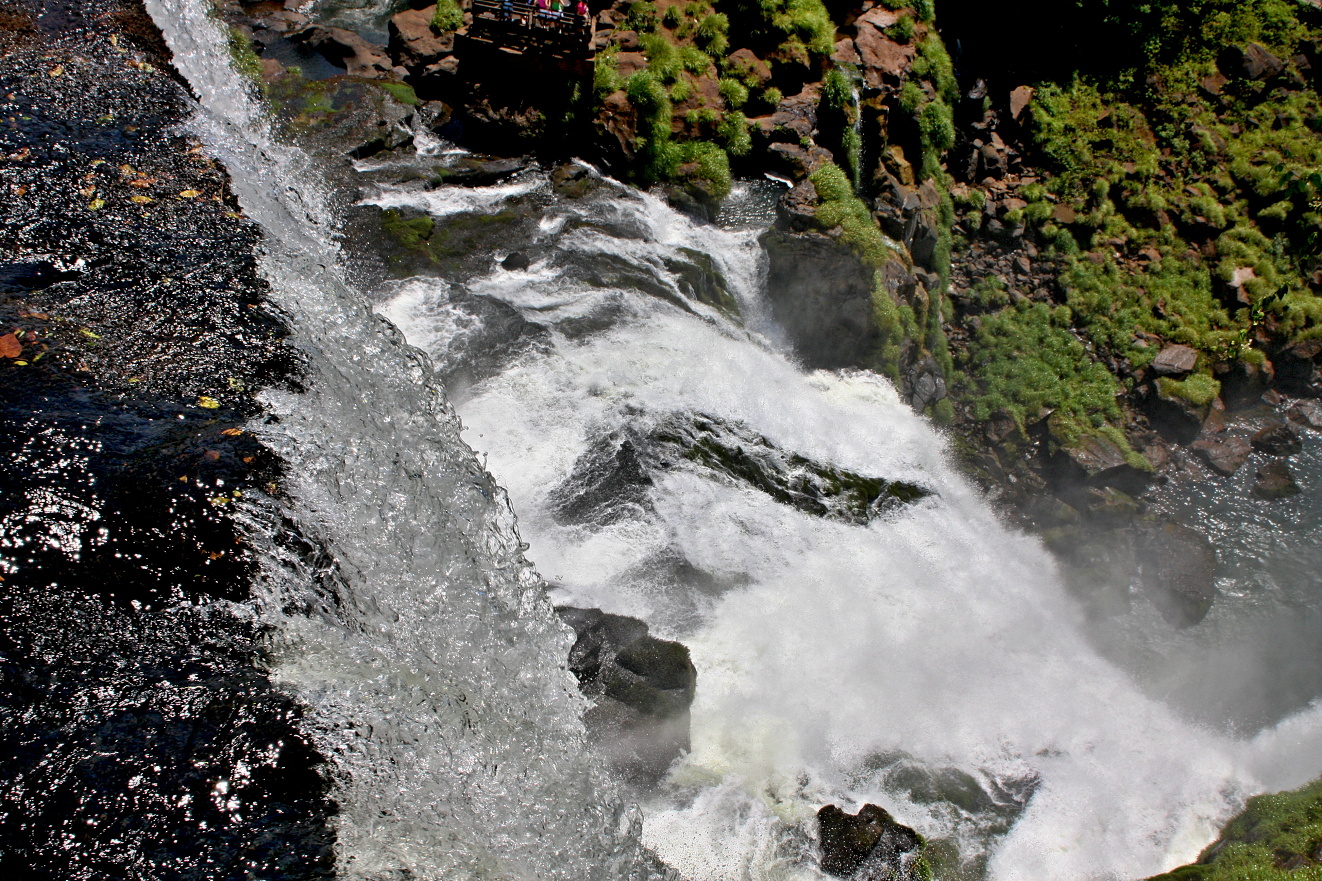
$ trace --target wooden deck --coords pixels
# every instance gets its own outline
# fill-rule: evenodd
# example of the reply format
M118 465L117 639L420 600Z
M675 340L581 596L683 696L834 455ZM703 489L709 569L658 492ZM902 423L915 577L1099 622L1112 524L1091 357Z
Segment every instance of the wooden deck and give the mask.
M473 0L471 7L473 18L466 31L466 37L476 43L508 51L572 62L588 61L593 55L589 45L592 33L590 20L569 12L557 14L539 11L534 4L499 0Z

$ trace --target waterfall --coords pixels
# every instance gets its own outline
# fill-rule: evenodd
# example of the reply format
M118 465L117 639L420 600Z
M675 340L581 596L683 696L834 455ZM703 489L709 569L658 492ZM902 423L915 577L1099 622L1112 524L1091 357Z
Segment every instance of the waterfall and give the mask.
M245 213L263 227L261 270L272 285L272 301L287 312L306 364L303 393L269 393L265 402L274 417L251 428L286 460L291 509L275 512L275 499L248 501L252 543L266 555L264 614L273 631L271 678L307 703L310 732L330 765L338 814L337 870L347 878L645 878L649 871L631 831L637 818L622 807L582 746L582 700L564 663L573 635L555 618L538 575L526 561L507 499L459 437L459 424L428 362L370 310L342 278L324 195L304 156L272 140L260 108L228 65L224 35L195 0L151 0L147 6L171 45L175 63L202 100L191 126L227 166ZM316 572L282 549L278 530L267 527L281 515L321 541L334 560L331 572Z
M644 841L685 876L700 879L817 877L802 864L813 811L823 803L881 803L931 839L956 843L964 861L999 879L1142 877L1192 859L1260 780L1253 746L1187 723L1090 649L1080 613L1058 583L1052 560L1036 542L1004 528L949 463L946 440L903 405L887 383L868 373L802 372L759 316L761 257L754 230L698 227L654 198L605 181L593 200L562 200L544 211L537 235L519 246L537 257L525 272L492 268L460 286L417 277L400 283L381 310L440 363L458 365L467 357L465 296L498 300L551 331L542 345L527 347L465 390L458 402L468 438L512 496L531 554L565 603L644 617L660 634L687 642L700 672L691 750L645 807ZM743 427L783 451L856 472L912 481L936 490L926 501L862 525L840 523L794 510L751 487L683 463L655 475L645 496L583 516L566 516L567 504L600 449L627 437L635 447L693 413ZM755 317L743 326L683 295L676 262L697 252ZM449 187L413 195L387 188L367 200L453 218L476 198L473 192ZM650 280L606 283L587 270L623 255ZM526 178L518 187L484 193L489 209L516 204L537 188Z
M224 37L197 0L147 0L201 106L191 125L227 167L246 214L263 227L262 268L307 360L305 392L266 394L272 418L251 427L287 462L286 503L275 498L246 501L251 541L265 554L263 615L272 628L271 678L307 704L306 724L329 763L339 806L337 868L345 878L642 878L656 875L643 844L691 879L814 879L810 818L821 803L880 803L974 869L1000 880L1138 878L1191 859L1249 793L1316 774L1315 763L1276 761L1318 735L1315 716L1297 716L1252 744L1192 726L1091 650L1079 615L1038 543L1006 529L948 462L947 440L904 406L888 383L868 373L806 373L793 361L761 306L758 230L698 227L654 198L601 179L585 197L561 198L543 174L490 190L380 188L368 202L424 210L442 223L515 200L537 214L526 271L499 268L510 243L493 238L490 268L462 281L420 277L395 283L377 319L343 277L325 198L305 157L271 138L261 111L226 63ZM572 637L556 619L531 558L554 585L554 599L644 617L659 635L686 641L699 671L692 749L634 813L584 747L583 702L563 662ZM925 499L854 522L807 513L678 451L670 437L705 430L781 462L916 484L930 491ZM586 466L627 441L665 464L622 494L566 513ZM284 518L320 542L334 560L315 566L284 548L275 525ZM436 368L453 381L461 423L437 380Z

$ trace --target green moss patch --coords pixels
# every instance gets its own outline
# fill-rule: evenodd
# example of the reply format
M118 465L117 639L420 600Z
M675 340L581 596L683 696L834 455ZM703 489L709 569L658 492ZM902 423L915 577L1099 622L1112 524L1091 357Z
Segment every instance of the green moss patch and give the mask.
M1221 838L1204 852L1197 863L1155 877L1150 881L1297 881L1322 878L1322 812L1322 780L1294 791L1260 796L1249 800L1246 810L1226 826Z

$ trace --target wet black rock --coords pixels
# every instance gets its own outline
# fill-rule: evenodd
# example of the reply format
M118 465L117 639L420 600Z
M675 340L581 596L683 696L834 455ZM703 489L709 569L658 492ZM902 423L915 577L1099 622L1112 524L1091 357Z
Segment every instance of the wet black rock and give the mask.
M1289 425L1285 423L1277 423L1263 428L1254 434L1251 439L1251 443L1254 450L1273 456L1288 456L1296 454L1302 451L1302 442L1297 432Z
M689 463L741 485L747 486L808 514L862 525L930 495L932 491L913 483L864 475L818 462L780 448L743 425L702 414L674 414L649 426L637 425L602 437L581 457L570 477L553 494L556 513L565 522L609 522L650 508L648 493L654 475Z
M1266 500L1275 500L1297 495L1301 491L1285 459L1277 459L1268 463L1257 470L1252 491L1256 497Z
M297 387L299 358L256 270L257 228L243 217L225 176L182 127L193 107L141 5L104 0L26 6L34 28L0 28L0 109L10 124L0 127L0 222L0 326L8 331L0 369L0 754L0 877L47 878L156 876L306 879L333 876L333 807L315 748L299 728L301 707L276 689L260 668L263 638L248 606L257 560L233 511L240 497L279 495L280 463L242 426L261 415L260 389ZM317 552L307 544L292 552L303 561ZM297 543L285 523L268 529Z
M855 814L848 814L835 805L828 805L820 809L817 816L821 854L821 867L824 872L840 877L850 877L863 881L890 879L897 881L914 877L908 870L904 856L919 850L923 843L922 837L912 829L899 823L884 809L874 804L867 804Z
M501 267L509 271L525 271L530 267L531 262L527 255L521 252L516 251L509 254L501 261Z
M577 638L569 654L569 667L579 680L581 691L595 702L584 718L590 733L612 769L633 781L642 783L656 781L689 744L689 709L695 694L697 675L685 645L649 636L647 624L636 618L605 613L600 610L563 606L556 609L562 619L574 629Z

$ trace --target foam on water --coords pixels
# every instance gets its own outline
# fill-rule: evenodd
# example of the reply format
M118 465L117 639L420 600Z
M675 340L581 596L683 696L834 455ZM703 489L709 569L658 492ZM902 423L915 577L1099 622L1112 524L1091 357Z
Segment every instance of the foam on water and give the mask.
M1037 543L1005 529L946 461L946 441L903 405L888 384L867 373L804 373L768 341L647 297L570 284L553 269L600 254L660 267L659 250L679 244L707 251L748 301L756 299L759 262L747 255L751 234L695 227L653 199L637 197L551 211L633 212L636 216L557 243L559 251L529 273L494 272L469 288L537 314L552 296L565 308L610 296L628 297L629 306L612 328L588 337L564 336L473 388L461 407L469 439L512 495L533 557L569 602L643 617L662 635L685 639L699 671L691 753L672 771L671 789L648 807L644 838L668 862L693 879L813 877L802 858L804 832L817 805L877 801L929 836L961 841L967 856L989 848L989 875L998 879L1135 878L1191 860L1249 792L1309 779L1319 763L1278 743L1270 751L1297 756L1288 774L1267 753L1267 735L1252 745L1190 725L1090 649L1077 608L1059 586L1052 561ZM602 524L562 524L554 511L555 494L596 439L664 414L698 412L742 423L780 448L860 473L914 481L937 490L934 498L863 527L822 520L778 504L768 496L694 469L678 468L655 479L648 511ZM1010 829L979 837L979 818L888 784L884 771L900 755L932 769L957 768L992 789L1021 784L1033 795ZM414 339L440 341L424 315L408 315L402 298L391 307ZM1315 736L1315 720L1297 719L1289 743ZM676 576L675 559L707 577L701 584Z

